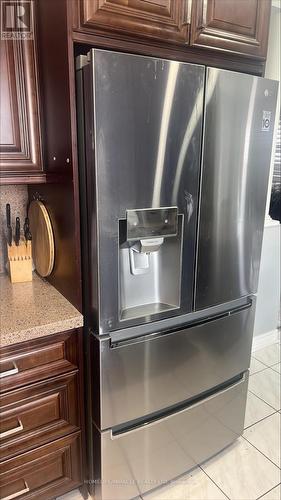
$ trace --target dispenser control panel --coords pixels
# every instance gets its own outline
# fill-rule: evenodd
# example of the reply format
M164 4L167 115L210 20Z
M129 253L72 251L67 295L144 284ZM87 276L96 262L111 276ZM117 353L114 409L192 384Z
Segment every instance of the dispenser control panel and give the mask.
M148 239L162 237L176 236L178 231L178 207L166 207L164 208L151 208L143 209L127 210L127 241Z

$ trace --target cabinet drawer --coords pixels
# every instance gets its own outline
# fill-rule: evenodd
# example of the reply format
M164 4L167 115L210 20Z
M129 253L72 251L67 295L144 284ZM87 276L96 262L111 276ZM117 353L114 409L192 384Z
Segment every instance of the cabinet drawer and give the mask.
M5 461L0 466L0 480L1 496L2 500L9 498L18 498L33 499L48 500L75 488L81 484L81 468L80 464L81 450L80 433L76 433L61 439L57 440L52 443Z
M0 412L0 459L9 458L61 437L79 429L80 423L77 398L77 373L72 373L57 377L47 381L34 384L25 388L12 391L1 395Z
M22 343L2 348L0 352L0 391L2 392L58 375L76 369L78 364L77 332L74 330L53 336Z

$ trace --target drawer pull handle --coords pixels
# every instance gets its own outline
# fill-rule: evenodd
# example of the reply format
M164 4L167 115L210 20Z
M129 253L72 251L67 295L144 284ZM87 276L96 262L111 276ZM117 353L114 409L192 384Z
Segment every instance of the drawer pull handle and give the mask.
M2 497L2 500L11 500L26 493L30 491L30 490L26 482L27 481L24 481L25 485L25 488L17 492L12 494L5 497Z
M164 422L168 421L173 418L175 414L183 414L189 411L194 408L199 406L215 398L219 395L222 395L246 382L246 373L244 373L242 377L227 387L208 396L196 402L189 405L182 409L176 410L175 413L169 414L150 421L148 421L141 423L136 426L125 429L121 431L115 431L111 429L111 440L119 439L124 437L129 434L133 434L137 432L142 429L148 429L156 425L160 422Z
M0 373L0 378L4 378L4 377L19 373L19 370L15 363L13 363L14 368L11 369Z
M0 434L0 439L7 437L16 433L23 430L23 425L20 419L18 419L18 423L17 427L10 429L1 433Z

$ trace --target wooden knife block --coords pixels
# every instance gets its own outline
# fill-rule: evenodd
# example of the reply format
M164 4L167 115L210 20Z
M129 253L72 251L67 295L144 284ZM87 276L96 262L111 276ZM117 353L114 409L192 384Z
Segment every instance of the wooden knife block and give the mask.
M17 247L13 241L11 246L7 245L8 255L9 269L10 279L12 283L25 282L32 281L32 250L31 241L27 241L23 239L21 239Z

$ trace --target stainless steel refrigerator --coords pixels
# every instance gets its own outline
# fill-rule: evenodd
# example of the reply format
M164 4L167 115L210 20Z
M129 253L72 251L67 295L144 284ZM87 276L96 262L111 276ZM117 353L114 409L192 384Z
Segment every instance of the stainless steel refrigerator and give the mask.
M257 286L275 115L277 83L263 78L203 66L96 49L92 49L88 55L77 58L77 89L83 257L84 303L86 321L85 346L87 365L87 382L89 479L97 499L120 500L136 497L189 470L233 442L243 430Z

